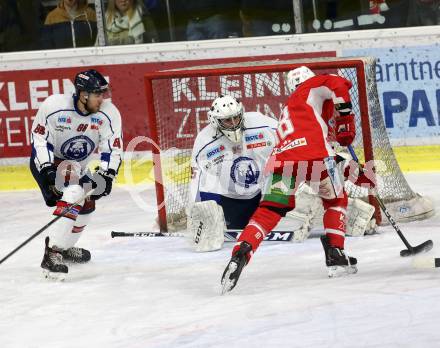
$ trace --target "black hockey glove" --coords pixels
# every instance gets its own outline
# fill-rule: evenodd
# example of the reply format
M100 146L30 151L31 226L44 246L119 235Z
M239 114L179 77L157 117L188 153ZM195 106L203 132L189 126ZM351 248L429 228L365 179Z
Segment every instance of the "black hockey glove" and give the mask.
M94 189L94 193L90 197L91 200L97 200L104 196L109 195L112 189L112 184L116 174L115 170L110 169L106 171L99 169L93 174L92 179L93 180L92 187Z
M59 200L62 196L62 192L59 191L56 187L56 179L57 167L52 163L46 163L41 166L40 173L43 182L48 192L53 195L52 199L56 201L57 200Z

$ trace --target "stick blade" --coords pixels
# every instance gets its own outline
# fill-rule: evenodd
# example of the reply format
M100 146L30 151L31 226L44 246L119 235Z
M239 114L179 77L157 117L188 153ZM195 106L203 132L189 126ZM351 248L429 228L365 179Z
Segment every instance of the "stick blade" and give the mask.
M401 257L405 257L418 254L422 252L426 252L430 251L433 247L433 243L432 240L427 240L419 245L412 248L412 250L407 249L401 250L400 255Z

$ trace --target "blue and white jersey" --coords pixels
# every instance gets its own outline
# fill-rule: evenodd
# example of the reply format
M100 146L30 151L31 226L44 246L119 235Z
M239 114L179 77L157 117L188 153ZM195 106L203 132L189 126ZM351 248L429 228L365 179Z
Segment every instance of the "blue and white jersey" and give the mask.
M224 196L235 199L250 199L260 193L264 183L263 172L264 168L273 148L276 144L276 135L277 121L258 112L245 112L244 117L244 129L241 143L235 143L209 125L202 130L197 136L193 148L191 163L192 176L191 183L191 195L192 201L206 200L206 193Z
M38 169L45 163L54 163L55 159L60 160L70 160L80 163L83 172L95 151L100 155L100 167L104 170L112 169L117 172L121 163L123 145L122 140L121 116L118 110L110 100L104 100L99 111L93 114L83 115L76 107L76 98L70 95L57 94L49 96L41 105L33 123L31 136L32 144L32 156Z

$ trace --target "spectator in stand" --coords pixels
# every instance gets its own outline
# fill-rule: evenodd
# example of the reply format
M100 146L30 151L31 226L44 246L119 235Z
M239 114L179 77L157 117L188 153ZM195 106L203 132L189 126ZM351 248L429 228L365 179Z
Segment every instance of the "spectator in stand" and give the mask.
M88 6L87 0L60 0L56 8L47 15L43 28L42 43L43 48L59 48L82 47L93 46L96 40L97 30L96 15L94 10Z
M24 0L0 0L0 52L6 52L39 49L39 35L41 31L42 20L41 16L42 10L41 2Z
M295 33L293 21L293 9L291 1L277 0L268 1L266 0L241 0L241 16L243 23L243 30L244 36L257 36L280 35L290 34Z
M160 42L166 42L171 40L170 35L170 30L169 26L168 17L167 6L166 1L160 0L143 0L143 6L148 12L153 22L156 29L158 40ZM170 3L169 4L171 13L173 13L174 21L176 18L176 14L173 10Z
M410 0L409 5L408 17L407 26L436 25L440 24L440 0Z
M17 7L15 1L9 0L0 0L0 52L7 52L16 50L16 44L17 38L21 35L22 31L22 27Z
M241 23L239 15L240 4L240 0L187 0L184 5L188 19L186 30L186 34L187 40L219 39L224 38L241 36Z
M158 38L157 32L153 21L147 9L143 6L141 2L137 0L109 0L105 16L106 24L107 39L109 45L114 45L135 44L157 42Z

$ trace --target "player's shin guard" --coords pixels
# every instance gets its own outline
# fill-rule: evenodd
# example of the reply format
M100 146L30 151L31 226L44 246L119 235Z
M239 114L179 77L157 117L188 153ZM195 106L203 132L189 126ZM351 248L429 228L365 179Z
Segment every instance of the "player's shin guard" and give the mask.
M239 249L242 242L247 242L252 248L252 252L255 252L258 247L265 237L278 223L281 218L281 215L270 209L266 207L259 206L251 218L248 224L245 228L240 236L236 245L234 246L232 254L234 255ZM247 261L249 261L251 257L252 253L247 253Z
M79 239L83 231L90 220L91 214L80 214L77 218L71 231L69 238L69 245L72 245L63 251L63 256L65 260L74 263L83 263L87 262L91 259L91 255L89 251L83 248L76 247L74 246Z
M325 232L328 239L329 245L342 249L344 248L345 235L346 227L346 210L348 202L347 194L344 191L343 197L339 198L329 199L327 200L323 199L324 210L323 223Z
M50 236L50 243L49 248L54 246L59 249L64 250L73 246L77 241L81 233L72 233L80 210L83 206L78 204L78 205L71 207L70 211L61 218L58 223L53 225L48 229L48 233ZM78 185L71 185L64 190L62 200L58 201L53 215L61 215L72 202L77 202L84 194L82 187ZM79 224L74 230L79 231ZM78 223L82 224L81 219Z

